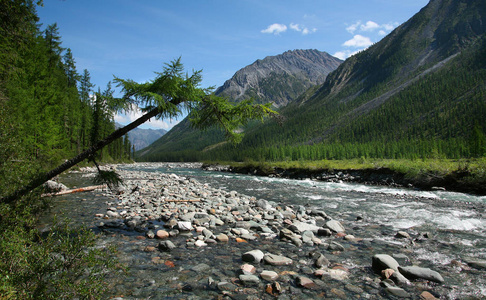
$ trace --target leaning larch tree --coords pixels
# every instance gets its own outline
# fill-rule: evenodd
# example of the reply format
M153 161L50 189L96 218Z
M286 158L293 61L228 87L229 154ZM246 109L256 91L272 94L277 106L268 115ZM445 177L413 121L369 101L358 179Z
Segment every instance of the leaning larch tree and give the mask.
M237 128L252 119L262 119L267 116L277 114L270 108L270 104L255 104L250 100L243 101L237 104L229 102L227 99L215 96L211 90L198 87L202 79L200 71L194 71L190 76L185 72L180 58L166 65L161 73L155 72L156 76L154 80L144 83L138 83L132 80L119 79L115 77L115 82L122 90L123 97L110 99L108 104L113 112L130 112L136 107L143 107L143 115L133 122L115 131L111 134L93 144L90 148L46 173L39 174L26 185L0 200L4 203L12 203L49 180L88 158L94 162L95 153L115 140L152 118L162 119L180 117L184 111L189 111L191 123L195 128L204 129L213 126L220 126L225 130L227 138L234 143L241 141L241 134L235 132Z

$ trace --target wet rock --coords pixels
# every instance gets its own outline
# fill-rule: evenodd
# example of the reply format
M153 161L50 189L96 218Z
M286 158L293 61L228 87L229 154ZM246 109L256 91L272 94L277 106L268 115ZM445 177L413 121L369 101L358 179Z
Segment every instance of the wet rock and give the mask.
M217 287L220 291L225 292L233 292L237 291L238 287L234 284L229 282L224 281L217 283Z
M274 281L278 279L278 274L276 272L267 270L263 270L260 274L261 277L265 280L270 281Z
M343 251L345 250L344 246L338 243L333 241L334 242L332 242L328 245L327 249L331 251Z
M394 236L397 238L407 239L411 239L411 237L407 232L403 231L398 231L396 235Z
M193 228L191 222L183 221L179 222L177 224L178 229L182 231L189 231L193 230Z
M254 274L256 272L256 268L252 265L248 264L243 264L245 265L240 266L240 268L244 275L245 274Z
M302 232L302 242L308 244L313 245L314 243L313 244L314 233L311 231L307 231L309 230Z
M331 278L339 281L343 281L348 279L349 277L349 272L339 269L330 269L328 272L328 274Z
M326 225L327 229L328 228L334 232L338 233L339 232L344 232L345 230L344 226L338 221L334 220L329 220L331 221L327 221L325 225Z
M332 235L332 233L330 229L328 228L319 228L318 232L317 233L318 236L323 236L328 237Z
M291 265L293 261L291 259L284 256L277 255L271 254L266 254L263 259L264 259L265 263L276 266L280 266Z
M222 233L216 236L216 240L219 242L226 243L229 241L229 237L225 234Z
M163 241L159 242L158 247L161 251L170 251L176 248L176 246L169 240L165 240L167 241Z
M439 283L443 283L444 281L443 277L437 272L432 270L428 268L424 268L415 266L411 266L407 267L398 267L399 270L401 274L403 274L406 278L411 279L415 279L419 278L428 280L433 281Z
M246 285L252 285L257 284L261 281L260 280L257 275L251 275L243 274L238 276L241 282Z
M307 289L317 289L318 287L316 283L312 280L307 277L303 276L298 276L296 279L296 283L297 285Z
M318 268L324 267L328 266L330 262L329 261L322 253L318 252L312 252L308 254L314 261L314 265Z
M197 240L194 244L195 246L200 247L207 246L207 244L202 240Z
M264 256L264 253L260 250L251 250L253 251L249 251L243 254L242 259L243 261L253 263L259 263L263 260Z
M156 238L161 239L167 239L169 237L169 233L167 231L163 230L158 230L156 233Z
M377 254L372 257L372 268L375 272L376 273L380 274L382 270L388 269L392 269L396 271L398 271L398 267L399 265L397 261L392 257L390 255L384 254Z
M470 266L476 269L480 269L485 270L486 268L486 260L468 260L467 263Z
M386 291L396 297L401 298L409 298L410 296L410 294L403 289L399 287L394 286L390 286L385 288Z
M289 226L289 228L292 232L296 233L300 233L306 231L310 231L317 234L319 227L313 224L298 221L294 221L292 225Z
M438 298L437 298L429 292L427 291L423 291L420 295L420 299L423 300L438 300Z

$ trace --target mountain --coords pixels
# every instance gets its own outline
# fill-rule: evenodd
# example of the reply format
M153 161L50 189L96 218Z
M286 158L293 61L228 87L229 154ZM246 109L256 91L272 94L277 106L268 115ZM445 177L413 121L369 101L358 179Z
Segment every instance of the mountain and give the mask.
M328 74L339 66L343 62L327 53L316 50L292 50L279 55L267 57L256 61L252 64L237 71L232 78L228 80L216 90L215 94L237 102L244 99L253 98L256 103L265 103L272 102L275 107L282 107L293 101L310 87L323 83ZM224 134L218 130L210 130L203 132L192 129L189 122L186 118L148 148L139 152L138 156L142 159L161 153L174 153L174 160L181 153L195 153L205 148L221 143L224 139Z
M237 71L233 77L216 90L215 94L219 96L224 96L234 101L239 101L249 98L254 98L256 103L264 103L273 102L275 107L281 107L286 105L295 99L312 86L323 83L328 74L337 68L343 61L326 53L316 50L292 50L279 55L267 57Z
M199 159L220 159L224 160L263 159L277 160L294 159L322 159L368 157L408 158L425 157L466 157L486 155L486 36L486 6L482 0L431 0L427 6L376 44L348 59L329 75L324 83L302 94L300 98L280 110L286 121L281 126L271 120L246 132L245 140L235 149L225 146L200 154Z
M272 120L247 128L243 142L235 148L226 144L216 144L196 152L166 152L149 157L158 160L179 159L202 160L283 160L365 158L369 157L388 158L433 158L444 157L453 158L486 156L486 18L486 7L483 0L431 0L423 9L380 41L367 49L349 58L327 77L324 83L312 87L295 100L278 110L285 120L282 125Z
M128 133L128 137L130 142L135 148L136 152L137 151L144 148L148 146L168 132L163 129L147 129L135 128ZM119 128L124 126L116 122L115 127Z

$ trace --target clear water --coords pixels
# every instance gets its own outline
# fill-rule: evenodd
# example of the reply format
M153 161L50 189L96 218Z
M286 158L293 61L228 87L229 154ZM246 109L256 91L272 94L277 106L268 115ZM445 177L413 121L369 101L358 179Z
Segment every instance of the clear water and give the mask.
M337 256L329 252L329 260L342 264L351 271L352 275L348 282L331 282L328 290L334 287L340 289L351 299L357 297L356 289L348 288L350 284L361 288L361 298L384 299L389 298L372 280L376 278L369 269L372 255L377 253L400 254L407 259L399 261L404 264L414 264L433 269L442 274L446 281L444 285L418 283L408 290L417 298L422 290L430 291L446 299L486 299L486 271L465 266L468 259L486 259L486 220L485 215L486 197L440 191L431 192L343 183L333 183L275 178L207 171L183 167L169 167L165 164L137 164L121 166L120 169L170 173L197 179L200 183L209 183L212 187L230 190L277 203L303 205L310 208L319 208L343 224L348 233L364 240L358 243L349 243L339 240L348 250ZM120 259L129 265L130 270L128 279L114 285L113 297L123 295L125 299L147 298L154 299L192 298L197 299L216 298L219 292L206 290L204 282L209 274L191 272L191 267L205 262L211 266L209 273L214 280L237 277L236 270L242 253L259 247L258 245L218 246L202 249L181 249L175 256L162 253L146 253L141 250L147 245L154 245L154 241L134 239L137 233L111 231L107 233L104 242L117 244L120 251ZM57 198L53 204L52 214L63 214L79 222L90 224L95 228L94 214L106 212L105 202L112 200L93 193L67 195ZM69 185L84 184L79 174L72 174L64 178ZM414 242L394 238L398 230L406 231L414 238ZM154 262L154 257L175 262L176 268ZM318 296L317 292L306 292L292 296L296 299ZM309 249L293 249L290 245L288 251L296 254ZM235 269L228 268L228 264L235 264ZM430 238L421 238L427 232ZM327 290L328 297L334 295Z

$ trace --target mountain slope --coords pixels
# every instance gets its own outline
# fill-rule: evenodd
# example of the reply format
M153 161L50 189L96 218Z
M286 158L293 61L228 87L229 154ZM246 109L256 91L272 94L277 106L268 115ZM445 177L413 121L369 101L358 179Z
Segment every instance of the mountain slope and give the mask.
M275 107L282 107L293 101L310 87L322 83L330 72L336 69L342 61L324 52L316 50L293 50L279 55L267 57L237 71L233 77L225 82L222 86L215 91L216 95L229 98L230 100L238 102L244 99L253 98L256 103L264 103L273 102ZM171 154L170 160L177 160L181 153L195 153L208 147L216 145L224 140L224 134L220 131L215 129L204 132L192 129L187 117L160 139L147 148L137 154L140 159L148 159L161 153Z
M237 159L327 158L371 156L389 157L442 155L454 157L472 155L477 150L472 150L472 140L483 140L486 123L486 74L485 37L486 17L484 1L431 0L429 4L408 21L400 26L378 43L347 60L328 76L326 82L319 88L308 92L299 99L280 110L287 120L281 127L271 121L246 134L246 138L237 150L225 148L213 153L210 158L234 158L237 152Z
M413 158L418 157L466 157L486 155L486 36L486 7L483 0L431 0L428 5L378 43L348 59L329 75L322 85L311 88L300 97L280 110L286 121L280 125L271 120L263 124L248 129L242 144L235 148L225 145L191 156L200 159L219 159L223 160L264 159L274 160L291 159L321 159L367 157Z

